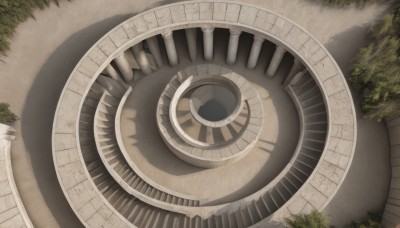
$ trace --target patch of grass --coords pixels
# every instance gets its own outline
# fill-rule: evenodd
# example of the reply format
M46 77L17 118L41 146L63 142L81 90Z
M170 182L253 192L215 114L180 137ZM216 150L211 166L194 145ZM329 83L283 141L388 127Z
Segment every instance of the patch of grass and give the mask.
M34 18L33 13L34 9L38 8L43 10L45 8L49 6L52 1L58 5L59 0L0 0L0 55L5 55L10 48L10 40L12 37L18 24L25 21L30 17Z
M0 123L9 125L10 124L11 124L18 120L18 117L9 109L10 107L10 105L6 103L0 103Z
M385 16L379 23L372 27L369 37L369 43L359 51L352 69L352 73L349 79L352 85L361 91L361 105L364 112L364 117L379 121L390 118L395 117L400 115L400 3L397 4L392 12Z
M286 218L285 221L288 226L292 228L328 228L329 222L329 220L327 216L321 212L314 210L309 214L299 214L293 215L289 218Z

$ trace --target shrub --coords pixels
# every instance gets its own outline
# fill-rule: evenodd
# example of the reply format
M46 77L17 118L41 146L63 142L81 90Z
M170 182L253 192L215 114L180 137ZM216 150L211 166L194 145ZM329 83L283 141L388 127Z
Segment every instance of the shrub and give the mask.
M292 228L327 228L328 226L329 220L327 216L321 212L314 210L309 214L301 214L293 215L289 218L286 218L285 221L288 226Z
M4 56L9 49L9 41L14 33L16 28L19 23L24 21L28 18L33 16L33 10L36 8L44 9L45 7L50 5L51 2L55 2L58 6L58 0L0 0L0 54Z
M357 5L358 6L363 6L369 3L379 3L390 2L393 0L323 0L323 3L330 6L341 7L347 6L353 4Z
M361 90L361 105L366 118L374 119L379 121L385 119L394 117L400 115L400 9L400 2L391 13L387 15L376 25L372 27L369 38L370 43L360 50L357 56L349 79L352 85Z
M383 227L381 223L382 218L380 213L372 212L368 212L367 216L360 221L352 221L351 224L344 226L347 228L381 228Z
M10 124L18 120L18 117L13 113L9 110L10 105L6 103L0 103L0 123L5 124Z

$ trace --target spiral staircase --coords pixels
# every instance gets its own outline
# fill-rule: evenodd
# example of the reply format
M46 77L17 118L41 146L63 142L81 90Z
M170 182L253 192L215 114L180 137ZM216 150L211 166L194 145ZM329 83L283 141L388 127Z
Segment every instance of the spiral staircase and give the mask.
M102 38L86 53L73 71L60 97L53 126L53 156L58 179L70 206L84 225L90 227L260 227L283 226L282 219L293 214L322 210L330 201L340 187L350 166L354 153L356 134L356 122L353 102L345 80L338 66L325 48L306 31L286 18L255 6L229 1L191 1L176 3L155 8L139 14L117 26ZM271 81L277 80L275 76L282 66L281 61L287 61L290 65L279 87L290 97L298 113L299 129L299 138L290 160L273 180L250 194L233 201L221 203L212 203L203 196L185 194L158 183L144 173L130 155L129 148L124 142L121 130L124 126L121 116L128 100L135 95L135 90L145 78L170 66L180 69L172 74L159 97L154 117L160 137L153 140L162 140L173 154L187 164L204 169L210 169L231 165L249 155L265 127L265 114L262 98L246 75L240 75L233 66L242 65L252 72L265 58L269 60L262 76ZM215 36L219 30L230 31L225 40L224 62L215 61L214 55L224 49L214 44ZM227 112L217 120L213 119L218 106L206 107L206 102L216 102ZM251 48L243 51L240 37L245 35L253 37ZM261 51L266 45L273 48L269 58ZM237 57L241 54L247 56L246 60ZM226 103L230 95L232 103ZM204 107L205 114L199 111Z

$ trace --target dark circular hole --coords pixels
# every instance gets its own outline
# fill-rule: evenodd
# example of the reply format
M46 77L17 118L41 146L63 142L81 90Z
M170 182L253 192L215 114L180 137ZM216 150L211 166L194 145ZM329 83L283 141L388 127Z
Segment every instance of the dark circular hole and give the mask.
M210 121L219 121L224 119L228 117L234 110L237 102L234 94L228 89L223 86L219 85L204 85L196 88L191 97L194 107L198 114L204 119Z

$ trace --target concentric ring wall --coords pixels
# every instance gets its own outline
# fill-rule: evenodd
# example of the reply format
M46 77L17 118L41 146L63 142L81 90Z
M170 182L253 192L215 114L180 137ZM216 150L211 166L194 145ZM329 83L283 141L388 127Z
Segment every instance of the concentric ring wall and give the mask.
M133 218L125 216L110 203L98 188L88 169L81 149L80 122L82 110L90 91L103 71L114 59L118 60L125 51L142 41L161 34L167 40L173 30L193 28L223 28L250 33L274 43L277 47L274 56L278 56L279 52L288 52L306 69L320 92L326 112L326 139L318 162L306 180L297 191L274 212L266 218L255 219L251 215L248 223L243 220L242 226L236 219L238 227L245 226L263 227L267 225L279 225L282 218L297 213L306 213L313 209L322 210L330 201L341 185L350 167L355 148L356 136L356 118L352 98L344 77L335 61L322 44L302 28L284 17L252 5L229 1L191 1L176 3L155 8L134 16L116 27L102 38L84 55L71 74L64 88L59 101L53 125L52 142L53 155L58 179L69 204L85 226L92 227L104 226L109 227L146 227L153 222L149 219L138 222ZM169 210L157 209L147 211L146 218L159 218L165 214L163 226L185 227L189 224L205 225L202 221L216 221L220 218L225 227L229 227L232 223L222 221L229 221L229 211L242 210L242 206L249 207L268 190L263 189L231 205L225 205L224 210L218 211L206 218L199 216L188 217L179 210L175 211L172 203ZM288 93L295 93L295 80L300 80L301 72L296 71L297 66L293 66L289 82L285 87ZM170 55L170 64L176 63ZM135 199L141 206L142 201ZM296 162L296 156L291 160ZM273 72L273 68L266 71ZM198 210L201 206L192 209Z

